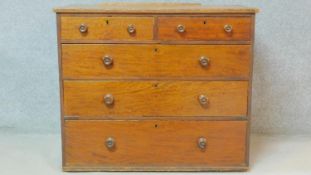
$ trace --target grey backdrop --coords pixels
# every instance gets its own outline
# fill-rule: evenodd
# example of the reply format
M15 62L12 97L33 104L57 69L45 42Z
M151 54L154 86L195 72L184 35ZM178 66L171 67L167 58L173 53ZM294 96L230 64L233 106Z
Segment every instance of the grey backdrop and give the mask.
M305 0L223 0L196 0L190 2L199 2L212 5L243 5L261 8L256 20L256 44L255 49L252 114L252 131L259 133L304 134L311 134L311 31L311 24L310 20L311 14L311 1ZM59 112L58 68L55 14L51 11L53 7L71 4L90 4L104 1L88 0L30 0L26 1L16 0L0 0L1 13L0 18L1 23L0 46L0 132L16 132L31 133L35 132L46 133L55 133L60 131Z

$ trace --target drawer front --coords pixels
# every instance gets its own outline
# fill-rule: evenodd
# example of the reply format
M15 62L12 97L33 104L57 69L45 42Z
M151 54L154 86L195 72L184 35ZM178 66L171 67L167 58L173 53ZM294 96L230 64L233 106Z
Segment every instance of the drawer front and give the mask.
M157 81L70 81L64 81L64 116L77 116L83 118L95 117L110 118L118 117L122 118L135 117L159 117L163 116L167 117L220 116L246 116L247 108L247 102L248 82L246 81Z
M95 79L136 78L189 78L212 79L249 79L251 45L155 45L123 44L119 45L115 44L62 44L62 56L63 78L68 79Z
M70 17L64 16L66 17L61 17L61 39L64 40L153 40L153 31L154 21L153 17Z
M251 40L252 26L252 17L158 17L158 38L161 40L202 40L221 41L236 40L247 41Z
M99 121L67 120L64 124L64 144L65 168L77 168L122 168L163 167L180 167L187 168L220 167L245 166L245 158L247 123L246 121L155 121L151 120L145 121Z

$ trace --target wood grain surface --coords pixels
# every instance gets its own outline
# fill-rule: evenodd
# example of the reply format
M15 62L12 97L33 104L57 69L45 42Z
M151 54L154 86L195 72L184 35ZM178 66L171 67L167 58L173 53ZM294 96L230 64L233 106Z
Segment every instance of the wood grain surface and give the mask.
M151 167L159 169L170 167L182 168L189 167L196 169L197 167L214 168L220 167L224 168L237 167L245 165L245 159L246 131L247 121L241 121L155 121L97 121L67 120L64 125L65 143L65 169L72 169L76 168L81 169L110 168L119 171L125 170L129 167ZM105 145L105 140L109 137L115 138L116 146L112 149L108 149ZM203 137L207 139L207 148L201 149L197 146L199 137Z
M154 17L111 17L107 16L103 17L87 17L61 16L61 39L64 40L130 40L128 41L136 40L153 40L154 21ZM88 26L88 31L85 33L80 33L79 28L82 23ZM127 30L129 25L134 25L137 31L133 34L129 34Z
M158 17L158 39L163 40L220 40L224 41L233 40L245 40L243 41L251 40L251 31L252 21L251 17ZM230 33L225 32L224 27L227 24L232 26L233 28L232 32ZM182 25L186 28L184 33L179 33L176 28L178 25Z
M247 80L249 76L251 45L171 45L149 44L62 44L62 71L64 79L154 79L158 78L167 79L219 79L230 79L239 80L237 79ZM102 58L106 55L110 56L113 60L113 66L104 66ZM210 61L208 67L202 67L198 60L201 56L207 57Z
M186 116L190 117L199 116L246 116L247 109L248 81L64 81L64 116L76 116L85 118L89 117L108 118L118 117L125 118L135 116L141 117L168 116L172 117L177 116L181 117ZM112 94L114 98L114 104L106 106L103 99L106 94ZM200 105L198 98L201 95L205 95L209 100L208 105Z

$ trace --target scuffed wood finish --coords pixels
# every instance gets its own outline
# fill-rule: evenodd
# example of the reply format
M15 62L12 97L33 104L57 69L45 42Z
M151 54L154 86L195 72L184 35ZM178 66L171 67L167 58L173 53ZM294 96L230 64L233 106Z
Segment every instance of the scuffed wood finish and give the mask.
M252 29L251 31L252 22L251 17L158 17L158 38L161 40L221 40L226 40L224 41L231 40L242 40L247 41L251 39L251 35ZM233 31L230 33L225 32L224 26L228 24L233 27ZM185 32L179 33L176 28L179 24L185 26Z
M154 18L150 17L108 17L110 16L102 17L86 17L62 16L61 19L61 39L64 40L130 40L128 41L135 40L153 40L153 34ZM82 23L88 26L88 31L85 33L80 33L79 28ZM135 25L136 32L133 34L128 33L127 29L130 24Z
M57 8L53 9L57 13L94 13L117 14L163 14L161 13L170 14L199 14L203 13L216 14L225 14L223 13L232 14L254 14L260 11L256 8L251 8L240 6L204 6L200 4L196 3L127 3L121 2L123 3L105 3L94 5L72 6Z
M193 78L204 79L240 79L247 80L249 77L249 72L250 62L249 58L251 49L250 45L157 45L151 44L147 45L143 44L105 44L101 45L85 44L64 44L62 47L62 57L63 75L64 79L121 79L128 78L137 79L142 78L146 79L165 78L189 79ZM106 54L113 58L113 65L108 67L104 65L102 59ZM200 56L205 56L209 58L210 62L207 67L202 67L199 61Z
M244 81L217 81L213 82L195 81L196 82L188 81L118 81L64 81L64 116L70 116L97 117L102 118L125 117L135 116L142 117L155 116L159 117L164 116L172 117L177 116L187 116L191 117L196 116L246 116L247 108L247 98L248 82ZM115 102L112 106L106 106L102 98L107 94L112 94ZM198 98L201 94L206 96L209 100L208 105L200 105Z
M126 171L129 167L144 168L147 166L159 169L168 169L173 167L177 167L194 169L215 168L220 167L226 169L237 166L241 167L245 166L245 153L246 131L247 121L159 121L155 120L143 121L74 121L67 120L64 125L65 143L65 150L64 155L66 158L65 169L81 169L86 168L95 169L108 168L117 171ZM115 148L111 150L107 149L105 145L105 140L109 137L113 137L116 142ZM207 147L203 150L198 147L198 140L201 136L207 139Z

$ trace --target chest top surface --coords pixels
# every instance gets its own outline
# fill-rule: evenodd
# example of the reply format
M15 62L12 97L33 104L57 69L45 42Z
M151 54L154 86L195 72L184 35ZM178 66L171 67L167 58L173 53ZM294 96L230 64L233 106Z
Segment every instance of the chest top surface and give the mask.
M192 13L196 14L205 13L217 14L220 13L231 13L252 14L260 11L256 8L252 8L240 6L212 6L202 5L198 3L101 3L94 5L76 5L57 8L53 9L57 13L119 13L142 14L146 14L151 13L160 14L164 13L166 14L185 13L183 14Z

